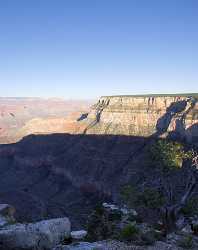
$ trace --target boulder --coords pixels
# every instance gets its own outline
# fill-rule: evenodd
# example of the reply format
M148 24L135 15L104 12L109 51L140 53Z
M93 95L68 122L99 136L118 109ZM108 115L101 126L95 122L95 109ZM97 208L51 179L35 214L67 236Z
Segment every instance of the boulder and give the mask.
M182 228L181 232L189 234L193 233L192 232L192 230L190 225L187 225L183 228Z
M39 250L46 250L51 249L57 245L60 244L63 239L70 236L71 227L70 222L68 218L59 218L55 219L45 220L35 223L23 224L17 224L4 227L0 232L0 250L30 250L34 249Z
M0 215L0 228L1 228L8 224L8 222L6 218Z
M130 214L134 216L135 218L138 214L135 209L130 209L125 206L124 207L120 207L114 204L110 204L105 202L105 203L102 204L105 209L108 210L115 211L119 211L124 215L128 215Z
M72 231L71 234L72 239L77 240L81 240L87 236L87 231L83 230L78 230L80 231Z
M119 207L113 204L104 203L102 204L105 209L115 210L119 210Z
M130 215L130 214L135 217L138 215L138 214L135 209L121 208L120 211L125 215Z
M74 243L70 245L60 245L54 248L53 250L103 250L103 245L99 243L93 243L85 242L81 242L79 243Z
M175 245L169 244L165 242L159 241L158 241L152 246L147 246L149 247L145 249L150 250L158 250L156 249L165 250L181 250L181 248Z

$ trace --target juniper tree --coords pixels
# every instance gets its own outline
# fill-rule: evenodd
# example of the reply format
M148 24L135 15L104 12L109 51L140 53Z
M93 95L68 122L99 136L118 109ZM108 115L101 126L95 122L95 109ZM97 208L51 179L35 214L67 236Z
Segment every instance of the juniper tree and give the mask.
M166 203L161 208L162 219L164 228L166 233L173 231L177 229L177 221L179 217L180 213L182 209L187 203L192 196L195 190L196 184L197 173L198 165L198 153L194 150L190 150L186 151L183 145L179 143L165 140L160 140L151 147L151 153L152 159L155 163L160 172L160 180L159 182L163 193L166 198ZM185 161L187 164L187 174L186 179L185 188L180 198L175 201L174 197L175 185L171 179L171 175L176 172L182 173L182 169Z

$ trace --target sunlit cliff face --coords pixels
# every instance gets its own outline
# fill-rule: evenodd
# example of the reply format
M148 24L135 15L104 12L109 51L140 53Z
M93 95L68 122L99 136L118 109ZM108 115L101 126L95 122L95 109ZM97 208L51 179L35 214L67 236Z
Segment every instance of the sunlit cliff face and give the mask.
M97 103L93 107L87 118L80 122L88 124L84 132L87 134L114 134L125 135L148 136L155 134L162 136L166 133L173 132L177 133L177 136L185 137L189 142L197 139L196 137L198 122L198 106L197 97L179 96L114 96L110 97L101 97Z
M120 97L103 97L92 107L90 112L83 112L67 121L67 119L63 119L61 124L55 117L48 124L48 120L42 119L32 121L24 126L22 132L26 133L38 131L38 130L54 134L46 135L35 134L27 136L15 144L5 145L0 145L0 175L1 179L0 186L0 193L2 202L12 204L17 208L19 219L23 221L36 221L48 217L69 216L75 225L82 226L98 200L107 199L118 202L121 188L128 183L142 186L145 182L152 186L156 185L158 171L153 174L153 164L150 160L150 148L156 136L168 136L172 134L193 143L197 143L198 107L196 98L181 96L176 97L172 96L146 96L142 97L132 96L122 96ZM183 179L174 174L174 180L180 188ZM57 134L53 132L59 129L72 132ZM178 188L178 195L181 190ZM153 138L148 137L153 134Z
M91 106L91 103L76 103L74 108L69 108L69 103L49 101L47 103L42 101L34 107L34 99L29 105L23 106L19 105L20 111L10 113L1 117L0 136L0 143L11 142L17 141L30 134L48 134L59 133L82 134L101 134L124 135L147 136L155 135L164 137L171 133L175 136L197 144L198 138L198 96L194 95L170 96L158 96L111 96L101 97L95 105ZM48 107L53 107L53 112L49 114ZM72 109L77 111L68 113ZM45 111L45 114L41 113Z

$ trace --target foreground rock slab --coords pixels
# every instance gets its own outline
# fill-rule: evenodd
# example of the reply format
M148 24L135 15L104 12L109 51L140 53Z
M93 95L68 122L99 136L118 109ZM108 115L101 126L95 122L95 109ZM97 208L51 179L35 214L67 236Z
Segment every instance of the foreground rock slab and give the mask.
M53 249L54 250L182 250L182 248L168 244L164 242L158 241L154 243L156 244L149 246L139 246L131 244L125 244L125 243L114 240L109 240L105 241L91 243L85 242L77 243L69 245L60 245Z
M7 226L0 230L0 249L3 250L46 250L51 249L57 245L66 237L70 237L71 227L70 222L68 218L59 218L57 219L44 220L40 222L27 224L18 224Z
M102 244L96 243L82 242L80 243L76 243L69 245L62 245L58 246L52 250L102 250L104 249Z

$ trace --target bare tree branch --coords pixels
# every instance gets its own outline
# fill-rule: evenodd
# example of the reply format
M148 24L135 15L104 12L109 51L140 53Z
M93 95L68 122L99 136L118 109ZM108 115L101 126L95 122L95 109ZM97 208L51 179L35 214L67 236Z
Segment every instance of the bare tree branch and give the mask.
M198 153L194 151L193 152L192 165L193 166L197 169L198 169Z

